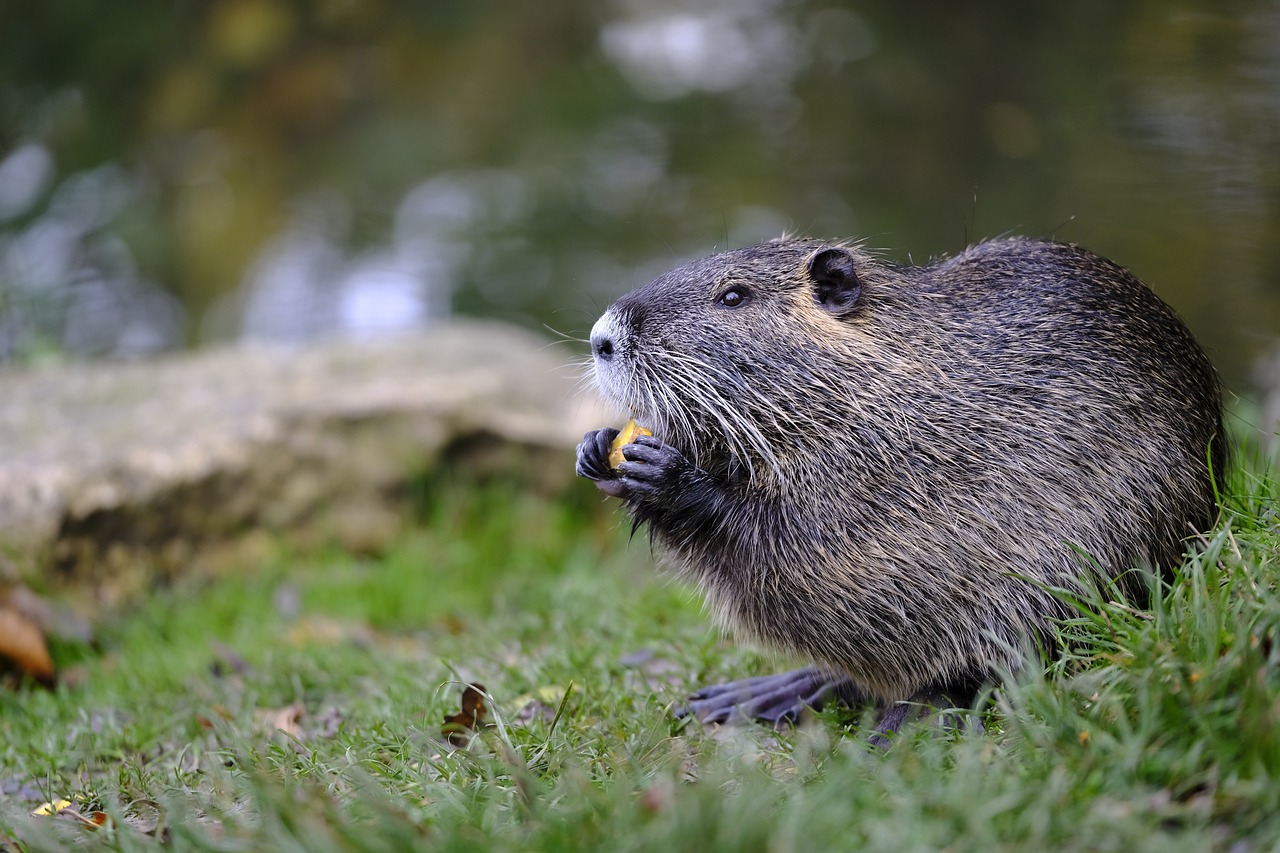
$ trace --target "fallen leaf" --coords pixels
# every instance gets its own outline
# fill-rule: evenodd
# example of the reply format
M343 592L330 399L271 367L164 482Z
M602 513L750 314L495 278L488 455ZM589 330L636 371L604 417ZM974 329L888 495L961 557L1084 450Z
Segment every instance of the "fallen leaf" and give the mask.
M459 748L466 745L475 731L488 725L487 721L488 711L485 701L485 687L480 684L470 684L463 690L460 713L445 716L441 734L449 744Z
M64 814L70 815L82 821L88 828L95 829L107 825L110 821L109 815L102 811L94 811L87 814L84 814L74 810L66 810Z
M55 815L56 819L67 821L74 821L86 829L95 830L111 823L110 817L104 812L100 811L83 812L76 808L70 807L59 810Z
M0 657L9 660L23 673L46 687L53 687L56 680L55 669L42 632L37 623L25 614L3 602L0 606Z
M59 820L75 821L85 828L93 830L112 824L110 816L104 812L97 810L84 812L71 801L63 798L56 798L42 804L31 812L31 816L50 817ZM77 800L83 801L81 797L77 796Z
M299 724L305 712L304 706L300 703L294 703L284 707L264 712L262 716L264 725L268 732L280 731L289 736L297 738L301 732Z
M71 801L62 798L58 798L53 800L46 802L31 811L31 815L36 816L47 816L56 814L73 806Z

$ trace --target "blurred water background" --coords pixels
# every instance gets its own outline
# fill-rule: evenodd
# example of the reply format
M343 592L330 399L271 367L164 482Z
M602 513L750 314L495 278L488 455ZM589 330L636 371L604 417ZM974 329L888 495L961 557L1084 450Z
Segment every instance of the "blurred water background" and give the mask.
M794 0L550 0L538 4L474 0L184 0L156 4L50 0L0 5L0 362L23 363L51 356L132 357L193 345L240 339L293 343L333 334L371 336L403 331L452 314L490 315L581 337L610 298L690 256L788 233L862 237L898 262L955 252L979 238L1019 232L1081 243L1128 266L1184 314L1233 387L1246 390L1254 361L1274 348L1280 328L1280 3L1260 0L1090 0L1053 4Z

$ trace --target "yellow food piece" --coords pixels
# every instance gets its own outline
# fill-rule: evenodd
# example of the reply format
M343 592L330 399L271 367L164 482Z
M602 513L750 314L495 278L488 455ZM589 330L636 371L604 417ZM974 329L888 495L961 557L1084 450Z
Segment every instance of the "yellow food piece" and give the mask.
M56 814L73 806L70 801L61 798L57 798L41 805L30 813L34 816L47 816Z
M625 460L622 451L623 446L634 442L635 438L639 435L651 436L652 432L646 428L636 424L635 419L630 419L612 443L609 458L610 466L615 469Z

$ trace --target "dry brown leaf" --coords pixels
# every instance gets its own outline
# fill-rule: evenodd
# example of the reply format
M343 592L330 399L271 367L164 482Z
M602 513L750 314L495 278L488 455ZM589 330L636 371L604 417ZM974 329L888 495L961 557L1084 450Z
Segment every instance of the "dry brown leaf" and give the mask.
M41 629L31 618L6 603L0 605L0 657L12 662L22 672L46 687L52 687L56 680L55 669Z
M460 713L445 716L441 734L449 744L455 747L462 747L466 745L475 731L488 725L487 719L488 711L485 701L485 687L480 684L470 684L463 690Z
M84 824L87 829L96 829L108 825L110 821L109 815L102 811L94 811L87 813L83 813L72 809L68 809L61 812L59 816L67 816L75 818Z

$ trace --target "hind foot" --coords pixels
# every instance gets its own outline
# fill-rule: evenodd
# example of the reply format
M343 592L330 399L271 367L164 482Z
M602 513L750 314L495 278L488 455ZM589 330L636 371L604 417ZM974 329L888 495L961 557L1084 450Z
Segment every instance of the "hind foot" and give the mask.
M816 668L805 668L782 673L739 680L701 689L690 697L686 706L677 711L677 718L692 716L704 723L724 723L736 721L756 721L778 728L797 721L806 710L818 710L832 701L854 708L873 700L851 679ZM967 708L976 700L978 682L961 680L941 688L931 686L918 692L907 701L878 705L875 727L868 741L875 746L887 749L901 726L914 717L927 717L936 709ZM979 719L949 712L942 717L943 728L967 730L980 733L984 727Z
M796 722L806 709L818 710L833 699L852 705L866 701L865 693L849 679L815 668L804 668L783 673L744 679L704 688L691 696L686 707L676 712L678 717L692 716L704 723L724 723L736 719L758 721L776 727Z

